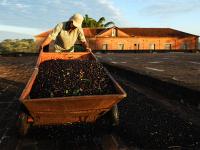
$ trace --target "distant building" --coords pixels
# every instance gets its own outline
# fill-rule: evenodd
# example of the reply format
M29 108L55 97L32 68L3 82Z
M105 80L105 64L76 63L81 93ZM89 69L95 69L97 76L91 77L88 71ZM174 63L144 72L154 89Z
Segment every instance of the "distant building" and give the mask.
M187 33L173 29L167 28L125 28L111 27L113 28L108 28L104 29L100 28L84 28L84 33L89 45L92 49L93 50L178 50L191 50L198 49L198 40L199 36ZM37 45L39 48L39 46L43 40L47 37L52 30L47 31L35 36ZM50 48L52 49L53 44L52 42Z
M198 49L200 49L200 43L198 43Z

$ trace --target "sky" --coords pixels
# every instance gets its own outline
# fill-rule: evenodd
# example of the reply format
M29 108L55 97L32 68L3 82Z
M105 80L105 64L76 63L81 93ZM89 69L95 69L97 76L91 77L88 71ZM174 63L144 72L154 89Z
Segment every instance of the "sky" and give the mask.
M149 27L162 28L171 28L190 33L197 35L200 35L200 0L0 0L0 41L10 38L10 39L21 38L34 38L33 36L53 28L57 23L61 22L66 21L75 13L79 13L83 15L87 14L91 17L97 20L102 16L106 18L106 21L111 21L115 22L116 26L121 27L144 27L151 28Z

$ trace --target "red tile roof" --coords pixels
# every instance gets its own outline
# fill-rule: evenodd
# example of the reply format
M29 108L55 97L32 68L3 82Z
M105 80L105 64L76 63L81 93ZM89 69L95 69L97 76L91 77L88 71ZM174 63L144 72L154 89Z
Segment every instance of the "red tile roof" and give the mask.
M86 38L87 37L94 37L98 34L107 29L97 28L83 28L83 30Z
M184 32L169 28L119 28L119 29L128 34L132 36L132 35L137 36L154 37L183 37L194 36L198 36L196 35L195 35Z
M191 34L184 32L169 28L117 28L120 30L130 35L131 36L149 37L183 37L194 36L199 37L199 36ZM110 29L94 28L83 28L85 36L85 37L90 38L105 32L106 31ZM47 32L44 32L40 34L35 36L36 37L47 37L52 30L48 30Z
M48 31L40 33L40 34L33 36L37 38L38 37L47 37L52 31L53 30L48 30Z

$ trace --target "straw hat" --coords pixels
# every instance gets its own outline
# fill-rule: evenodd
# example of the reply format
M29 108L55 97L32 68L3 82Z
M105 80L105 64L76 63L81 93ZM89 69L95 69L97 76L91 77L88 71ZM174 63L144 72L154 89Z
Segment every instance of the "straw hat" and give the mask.
M69 21L73 21L73 25L76 27L82 27L82 23L84 19L82 15L78 13L74 14L69 20Z

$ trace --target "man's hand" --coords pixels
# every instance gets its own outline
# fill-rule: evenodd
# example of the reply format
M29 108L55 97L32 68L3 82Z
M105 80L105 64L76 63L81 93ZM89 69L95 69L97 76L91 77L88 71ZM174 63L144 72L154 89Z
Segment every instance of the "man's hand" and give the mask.
M44 46L42 45L40 45L39 49L39 53L41 51L43 51Z
M40 51L42 50L43 52L43 48L48 45L49 45L52 40L50 37L47 37L44 41L40 46L39 52Z
M86 42L82 42L82 46L84 47L85 51L90 52L92 51L91 48L88 47L88 43L85 41Z
M90 49L92 48L87 47L86 46L86 51L89 52L93 51Z

